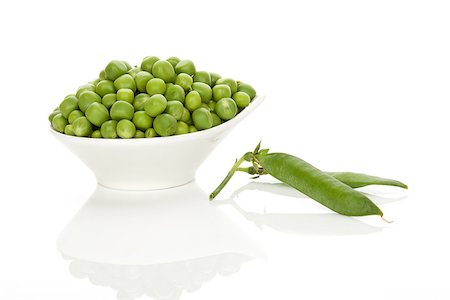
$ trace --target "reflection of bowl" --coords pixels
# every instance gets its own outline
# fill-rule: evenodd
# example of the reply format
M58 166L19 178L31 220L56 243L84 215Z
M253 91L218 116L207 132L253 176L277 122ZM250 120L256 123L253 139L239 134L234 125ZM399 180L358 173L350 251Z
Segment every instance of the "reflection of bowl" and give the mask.
M74 217L59 236L57 244L59 251L69 257L85 261L92 261L109 264L121 264L130 265L163 263L190 259L223 253L239 253L255 257L262 256L259 246L254 237L254 232L248 233L249 228L238 223L230 216L226 206L216 206L207 201L208 196L194 181L176 188L147 191L127 191L110 189L98 186L90 198Z
M182 185L194 179L196 170L220 141L224 137L244 118L263 101L264 96L259 96L253 99L252 103L234 118L220 125L210 129L184 135L157 138L127 139L101 139L74 137L51 130L54 136L65 145L87 165L95 174L99 184L116 189L137 190L145 190L167 188Z
M253 259L251 257L237 253L223 253L221 254L208 256L187 260L166 263L146 265L124 265L106 264L95 262L85 261L65 256L66 259L71 260L70 265L70 271L73 276L77 278L88 278L91 283L98 286L109 287L117 291L117 299L127 299L131 300L146 295L157 300L173 300L180 299L183 292L191 293L200 289L203 284L213 279L218 275L226 276L230 276L239 271L242 264Z
M180 187L149 191L127 191L110 189L98 186L90 198L69 223L61 233L57 242L57 247L64 257L70 260L70 271L77 278L88 278L93 284L110 287L117 291L118 299L133 299L145 294L155 299L178 299L183 292L193 292L217 275L230 275L238 271L243 264L253 258L265 259L265 252L261 247L253 227L238 215L233 208L226 205L216 206L207 201L207 195L194 181Z

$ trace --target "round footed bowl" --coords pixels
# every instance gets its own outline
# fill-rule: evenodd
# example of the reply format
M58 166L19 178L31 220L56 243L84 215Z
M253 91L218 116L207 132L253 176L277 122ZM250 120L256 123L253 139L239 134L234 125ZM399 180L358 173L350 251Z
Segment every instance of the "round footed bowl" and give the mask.
M192 181L198 168L211 152L228 133L263 101L264 96L256 96L250 105L240 112L236 117L213 128L183 135L152 138L118 139L88 138L78 137L62 134L51 129L52 134L81 160L87 167L93 171L99 184L109 188L128 190L148 190L168 188L182 185Z

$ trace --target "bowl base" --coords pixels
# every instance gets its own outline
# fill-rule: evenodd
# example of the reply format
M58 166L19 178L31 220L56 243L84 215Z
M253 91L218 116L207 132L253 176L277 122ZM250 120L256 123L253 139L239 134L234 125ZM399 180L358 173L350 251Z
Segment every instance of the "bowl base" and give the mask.
M158 187L144 187L146 186L140 187L129 187L125 186L121 187L108 185L101 182L97 182L98 185L104 188L111 189L109 190L126 191L152 191L165 190L175 188L177 188L191 183L196 180L193 178L187 181L180 184Z

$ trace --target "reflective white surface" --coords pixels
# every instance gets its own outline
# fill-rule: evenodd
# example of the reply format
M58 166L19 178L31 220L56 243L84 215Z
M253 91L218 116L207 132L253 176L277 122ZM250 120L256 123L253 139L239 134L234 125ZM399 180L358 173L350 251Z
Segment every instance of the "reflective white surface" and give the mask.
M224 254L214 255L188 260L157 264L145 265L122 265L108 264L74 259L67 257L70 261L70 273L75 277L81 279L87 278L90 283L101 288L111 288L117 292L116 297L121 300L130 299L146 296L155 299L180 299L184 293L193 293L200 289L203 284L213 279L217 276L229 276L239 271L242 264L250 260L252 258L241 254L231 253L222 253Z
M175 188L152 191L121 191L97 186L95 191L59 236L57 245L59 251L68 256L84 260L118 264L147 264L171 262L179 260L185 260L228 252L240 253L255 256L254 238L241 229L226 214L221 207L216 207L209 202L207 194L194 182Z
M242 264L256 257L265 258L264 251L254 237L237 225L224 209L211 205L207 200L207 195L198 186L195 181L180 187L156 191L134 192L120 191L97 186L94 192L58 237L57 247L65 259L70 260L70 273L77 278L88 278L93 285L109 287L117 291L117 299L133 299L145 294L155 299L179 299L183 292L195 292L206 282L219 275L231 275L239 270Z
M227 1L218 6L209 1L106 1L0 1L0 14L2 71L0 75L0 300L113 300L141 295L133 280L121 281L128 293L117 293L123 289L109 275L133 279L145 273L146 283L159 291L161 297L179 296L184 300L275 300L400 300L450 300L449 185L450 156L449 129L450 70L449 5L446 1L330 1ZM198 187L170 205L160 199L145 200L139 196L132 202L118 196L110 204L92 196L99 195L94 174L48 133L47 115L63 97L94 77L112 59L124 59L135 65L146 55L173 56L191 59L202 69L250 82L267 96L265 101L219 144L199 168L196 176ZM254 183L244 174L237 174L213 203L199 200L215 188L237 158L254 147L261 138L263 147L298 156L326 171L354 171L403 180L411 189L407 191L381 188L364 189L394 223L388 224L376 217L350 218L337 215L268 178L261 178ZM157 276L164 282L153 281L154 272L189 265L209 269L210 258L231 260L231 273L238 264L241 268L230 276L215 275L189 279L203 284L194 293L183 281L187 277ZM254 258L246 262L220 256L231 254ZM258 258L259 249L266 254L267 260ZM58 247L71 255L63 259ZM147 218L160 209L165 214ZM182 198L191 203L195 210L183 204ZM249 236L263 249L254 248ZM156 228L164 228L169 234L160 233ZM78 279L73 277L87 274L88 278ZM172 294L175 285L181 293Z

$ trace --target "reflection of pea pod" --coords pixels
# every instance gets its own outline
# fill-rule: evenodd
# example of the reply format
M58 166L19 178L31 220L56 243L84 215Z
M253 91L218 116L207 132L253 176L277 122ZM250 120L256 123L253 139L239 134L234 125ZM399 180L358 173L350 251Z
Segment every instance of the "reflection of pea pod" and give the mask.
M257 160L267 173L298 190L308 196L325 206L338 213L350 216L383 215L382 211L368 198L360 192L354 190L349 186L341 182L332 176L323 172L301 159L294 156L282 153L271 153L263 155L257 155Z
M346 172L326 172L341 182L353 188L357 188L366 186L371 185L382 185L395 186L407 189L407 185L399 181L375 176L368 175L360 173Z

